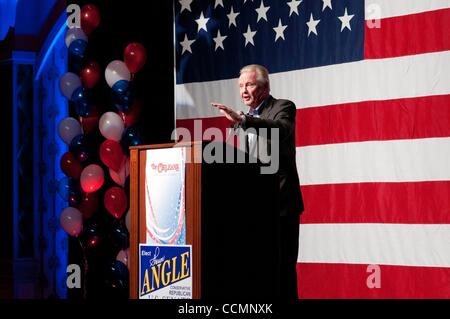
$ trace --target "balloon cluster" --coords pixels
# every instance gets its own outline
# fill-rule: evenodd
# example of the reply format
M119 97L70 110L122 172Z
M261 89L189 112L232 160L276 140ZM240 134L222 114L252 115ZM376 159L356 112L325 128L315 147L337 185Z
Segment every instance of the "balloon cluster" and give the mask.
M109 63L105 70L105 79L112 91L112 102L115 111L101 112L91 101L101 76L101 66L95 61L89 60L87 55L88 35L96 29L100 23L100 13L95 5L89 4L81 8L81 28L68 29L65 36L65 41L69 54L69 64L75 72L66 72L60 79L60 91L69 100L77 117L66 117L59 123L58 132L60 137L68 146L68 151L61 157L60 164L61 169L66 176L59 180L57 184L58 194L69 204L60 214L60 224L66 233L83 241L82 249L96 247L102 240L99 230L103 226L93 217L103 206L113 218L112 225L109 229L114 242L119 250L112 268L116 274L124 274L124 269L117 263L128 264L129 228L129 212L123 217L129 206L126 189L129 182L129 147L142 144L138 128L134 126L141 113L142 105L133 95L132 85L135 73L143 67L146 61L146 50L141 43L131 43L124 49L124 61L116 60ZM89 134L98 128L104 140L96 146ZM111 285L120 286L119 281L114 277L110 279ZM104 181L109 177L115 184L111 186ZM103 196L101 200L100 189Z
M145 48L139 43L131 43L124 49L124 61L118 60L114 60L107 65L105 72L105 78L109 86L112 90L112 100L126 129L122 138L122 145L125 151L128 152L128 147L141 144L141 141L138 130L133 126L139 117L141 112L142 104L136 99L134 99L132 84L134 74L140 70L144 65L147 57Z

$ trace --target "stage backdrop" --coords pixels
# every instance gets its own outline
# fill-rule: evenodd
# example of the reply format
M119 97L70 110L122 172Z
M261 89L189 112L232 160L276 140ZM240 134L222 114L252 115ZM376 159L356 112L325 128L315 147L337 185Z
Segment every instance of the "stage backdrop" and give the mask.
M210 0L178 0L174 2L176 19L175 55L176 59L176 126L193 129L193 120L202 119L203 130L209 127L218 127L224 130L229 124L209 103L215 101L246 111L239 97L237 81L239 69L246 64L256 63L265 65L270 70L271 90L273 97L292 99L297 107L297 162L306 208L301 220L298 268L299 298L450 298L450 79L450 1L446 0L302 0Z

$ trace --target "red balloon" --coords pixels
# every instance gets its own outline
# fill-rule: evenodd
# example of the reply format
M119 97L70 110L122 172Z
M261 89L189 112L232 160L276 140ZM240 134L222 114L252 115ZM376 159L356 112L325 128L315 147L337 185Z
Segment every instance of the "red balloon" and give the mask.
M97 28L100 22L100 13L98 9L95 5L89 4L87 4L81 8L81 18L80 16L81 23L81 27L84 32L86 35L90 34L93 30Z
M86 241L86 245L88 248L92 248L98 246L98 245L101 241L101 237L98 235L91 235Z
M85 219L89 218L97 211L98 207L98 202L99 202L97 193L83 193L82 197L81 202L78 208L82 214Z
M122 163L123 155L123 151L121 145L117 142L113 140L105 140L101 145L99 150L100 158L105 165L110 168L116 171L120 169Z
M131 73L135 73L139 71L143 66L145 63L147 58L146 51L145 47L142 44L134 42L135 43L131 43L125 48L124 53L124 61L128 69Z
M142 104L136 99L130 107L128 111L126 113L124 112L119 112L119 114L124 122L125 127L127 127L131 126L136 123L136 122L140 116L142 108Z
M123 215L127 208L128 204L126 195L124 189L116 186L113 186L105 192L104 199L104 204L109 213L114 217L118 219Z
M93 106L93 109L90 115L86 117L79 117L79 120L82 126L84 135L85 134L87 134L91 132L98 127L99 119L99 115L96 106Z
M68 202L71 207L75 207L78 208L80 201L80 197L79 193L71 193L68 198Z
M71 152L66 152L61 158L60 162L60 166L62 170L66 175L75 179L79 179L82 171L82 167L80 163L76 158Z
M120 169L117 171L110 169L109 170L110 175L113 181L118 184L124 187L126 180L130 173L129 162L129 157L125 156L123 156L123 160Z
M101 72L100 67L98 63L94 61L90 61L80 72L80 78L82 83L85 88L93 88L98 82L100 78L101 74Z

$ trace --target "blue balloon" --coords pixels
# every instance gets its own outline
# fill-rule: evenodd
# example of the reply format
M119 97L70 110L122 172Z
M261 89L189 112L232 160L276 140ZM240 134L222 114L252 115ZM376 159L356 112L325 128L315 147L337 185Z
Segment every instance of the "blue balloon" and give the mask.
M80 197L81 195L79 182L71 178L67 177L62 177L58 182L57 187L57 191L63 200L68 201L72 201L76 198Z
M81 39L77 39L73 41L72 42L69 47L69 63L78 73L86 63L87 56L86 55L87 41Z
M130 82L126 80L118 80L112 87L112 89L114 93L121 95L125 94L130 88Z
M77 39L73 41L72 41L69 47L69 54L75 57L82 59L84 59L88 43L85 40L81 39Z
M137 146L142 144L142 138L140 133L137 127L128 127L124 132L122 136L121 143L123 149L126 154L129 154L129 147L132 146Z
M80 237L84 242L85 247L88 248L92 248L97 247L102 240L102 238L100 234L99 227L98 223L93 220L89 220L84 222L84 224L82 234Z
M123 112L127 112L133 101L133 96L131 91L130 82L125 80L118 80L112 87L112 96L113 104L117 107L119 111Z
M89 101L89 95L88 90L87 90L83 87L78 87L72 94L71 100L74 104L76 113L80 116L85 117L90 115L92 111L92 107Z
M86 63L86 59L84 58L77 57L70 54L69 55L69 63L72 67L77 73L80 72L83 67Z
M129 247L129 233L124 223L119 220L114 220L112 223L111 236L113 244L120 249L125 249Z
M108 288L116 290L124 290L126 291L129 287L129 272L127 266L120 261L114 260L107 265L105 273L105 282Z
M69 151L76 156L79 161L82 162L86 161L90 157L90 153L91 153L88 147L86 137L84 134L79 134L73 138L69 146Z
M68 201L70 190L70 178L68 177L63 177L58 181L57 188L58 193L61 197L63 200Z

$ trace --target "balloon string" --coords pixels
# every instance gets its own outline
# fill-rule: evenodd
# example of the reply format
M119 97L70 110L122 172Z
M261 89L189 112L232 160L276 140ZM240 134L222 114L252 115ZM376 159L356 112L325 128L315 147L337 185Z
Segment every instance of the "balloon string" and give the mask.
M84 270L83 278L84 276L83 285L83 299L87 300L87 280L88 264L85 247L79 238L77 238L80 246L82 250L83 258L83 272Z

